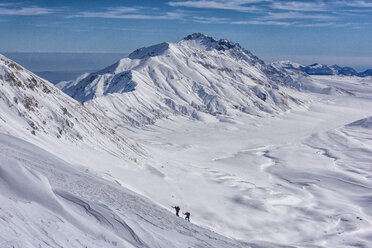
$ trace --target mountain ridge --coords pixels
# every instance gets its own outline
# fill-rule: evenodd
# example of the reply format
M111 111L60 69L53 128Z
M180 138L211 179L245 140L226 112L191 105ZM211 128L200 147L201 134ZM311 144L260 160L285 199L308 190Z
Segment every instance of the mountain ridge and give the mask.
M301 64L295 63L291 61L287 60L282 61L275 62L271 63L276 65L288 70L299 71L306 73L308 75L329 75L350 76L354 76L363 77L372 76L372 69L368 69L364 71L360 72L358 72L354 69L346 66L344 67L337 65L338 64L331 65L316 63L309 65L305 66Z
M128 138L122 134L118 134L104 122L99 122L96 116L92 113L82 104L69 97L52 84L39 77L18 64L2 55L0 55L0 83L1 87L0 96L0 130L6 133L26 140L49 150L58 150L56 144L65 144L66 148L76 146L86 145L92 149L96 149L116 154L117 156L129 159L137 157L141 153L141 148Z
M99 109L103 106L107 107L107 112L111 109L116 109L112 115L136 125L155 123L157 118L166 118L173 115L183 115L199 120L203 114L209 114L213 116L235 114L240 112L260 116L284 111L303 104L301 100L296 98L296 90L290 88L297 87L295 79L272 66L266 64L253 54L236 43L224 39L218 40L199 33L188 36L176 43L163 43L135 50L128 58L123 58L116 63L88 76L67 82L60 83L58 86L67 94L81 102L86 102L90 109ZM100 111L100 115L105 115L104 111Z

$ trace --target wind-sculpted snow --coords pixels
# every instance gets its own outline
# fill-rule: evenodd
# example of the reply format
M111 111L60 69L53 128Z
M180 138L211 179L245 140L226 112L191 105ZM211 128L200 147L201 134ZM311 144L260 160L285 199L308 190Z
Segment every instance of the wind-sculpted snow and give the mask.
M184 247L223 248L264 247L260 245L249 245L225 238L215 233L192 224L157 206L145 199L127 190L122 187L96 177L92 174L74 169L67 163L40 149L24 141L0 133L0 247L12 247L16 248L33 247L117 247L134 248L160 247L165 248Z
M82 104L72 99L48 82L38 77L21 66L1 55L0 57L0 130L7 133L27 140L44 147L55 153L60 152L65 149L79 149L83 152L79 156L85 156L82 147L100 150L115 154L124 158L135 158L140 152L140 148L132 141L128 139L122 134L118 134L103 121L98 121L97 117L93 114Z
M226 116L218 121L205 117L201 123L179 116L164 120L160 120L154 125L143 128L131 128L127 134L137 138L151 155L146 164L138 170L138 175L146 176L146 181L136 179L134 170L129 174L114 170L104 174L106 178L117 181L151 198L165 206L178 205L192 213L192 221L232 237L251 242L269 242L297 247L371 247L372 214L370 210L371 194L371 131L369 127L372 105L372 83L366 78L361 78L312 76L313 80L326 87L332 86L344 89L353 94L320 94L308 93L317 99L305 110L291 111L279 116L260 118L251 118L245 115L230 117Z
M109 67L67 83L63 82L59 84L63 91L80 102L86 102L90 109L106 119L112 119L113 125L122 125L123 122L137 125L153 123L158 119L175 115L182 115L196 119L200 119L204 112L217 117L221 115L234 115L242 113L259 116L281 112L303 104L297 90L286 87L294 84L292 77L265 63L236 43L226 40L217 40L201 34L193 34L176 43L164 43L136 50L127 57Z
M365 118L354 122L347 125L347 127L352 128L357 128L372 129L372 117L368 117L370 118Z

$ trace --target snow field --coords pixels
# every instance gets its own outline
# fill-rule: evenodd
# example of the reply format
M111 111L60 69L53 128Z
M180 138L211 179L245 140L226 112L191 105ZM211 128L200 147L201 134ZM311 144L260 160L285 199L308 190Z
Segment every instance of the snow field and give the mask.
M83 170L78 170L51 154L33 145L6 135L0 134L0 200L1 204L0 213L0 247L130 247L234 247L250 247L249 245L230 240L210 231L194 225L155 205L148 200L133 193L116 184L101 179Z
M158 121L156 125L141 129L133 129L127 134L138 139L152 156L141 172L142 177L147 174L145 182L137 181L130 183L130 179L118 171L114 173L117 180L135 185L142 194L149 196L163 206L180 205L182 209L190 210L193 222L205 226L231 237L251 242L263 241L302 247L312 245L337 247L345 245L368 247L370 243L371 226L370 197L372 186L370 179L371 130L368 120L354 122L371 115L371 85L365 87L368 80L334 77L313 77L320 83L343 87L355 93L356 96L313 94L318 99L306 110L295 110L279 116L262 118L236 117L233 121L197 123L181 117Z

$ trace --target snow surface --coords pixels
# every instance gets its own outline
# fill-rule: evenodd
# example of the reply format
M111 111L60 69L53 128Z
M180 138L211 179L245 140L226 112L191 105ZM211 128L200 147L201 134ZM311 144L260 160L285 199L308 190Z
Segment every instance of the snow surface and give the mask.
M183 208L190 209L195 223L205 226L234 238L250 241L269 241L279 244L303 247L314 245L329 247L336 247L345 245L367 247L371 244L371 225L370 196L372 187L371 183L371 129L358 130L364 125L348 125L371 115L372 82L367 79L339 77L312 77L315 81L326 86L333 85L353 93L348 95L337 95L313 94L317 99L308 110L292 111L281 116L262 118L234 117L218 122L206 120L196 123L180 116L167 120L158 121L155 126L132 130L132 136L141 139L143 144L152 156L148 163L138 174L146 175L146 181L138 180L132 175L125 175L117 170L109 172L115 179L137 189L142 194L148 196L163 205L179 204Z
M23 126L16 125L24 119L13 114L13 104L1 104L2 130L13 130L12 135L29 140L44 150L12 137L0 134L0 241L7 247L45 246L58 247L99 247L231 247L372 247L372 179L371 175L372 133L372 78L340 76L304 76L265 66L259 61L247 55L247 69L272 68L280 74L304 79L317 87L305 88L300 84L273 83L279 90L261 85L259 89L285 93L286 100L301 99L301 104L294 101L291 108L268 104L271 113L261 109L249 115L240 110L214 115L212 111L198 111L197 121L186 114L169 114L169 110L158 113L159 117L163 114L169 118L154 118L155 114L142 114L150 110L145 108L146 104L162 102L163 96L147 99L155 94L166 94L177 103L183 85L158 91L142 90L127 91L130 79L120 88L124 92L104 94L104 75L130 71L139 78L142 74L128 69L134 64L141 65L143 59L125 59L103 70L99 84L88 84L96 89L83 92L101 95L84 104L89 105L88 116L96 108L95 127L89 126L90 130L98 130L97 135L86 134L87 140L97 137L104 140L105 135L99 132L101 124L115 131L112 137L118 135L128 140L135 140L143 153L123 147L124 151L132 151L141 158L136 161L125 157L109 141L96 147L89 141L82 151L78 149L84 142L68 142L48 134L33 135ZM180 42L189 44L171 51L173 57L184 56L185 51L200 51L198 47L204 47L205 53L216 58L233 60L241 47L226 40L217 41L204 36L194 35ZM159 56L150 49L139 50L136 56L145 57L147 62L157 60L154 69L168 66L167 48ZM1 87L14 95L24 91L15 87L17 80L10 81L5 78L10 63L0 69L3 79ZM191 211L191 224L175 216L170 206L179 205L182 212ZM142 118L155 125L128 127L128 117L139 123ZM25 113L49 111L58 112L51 103L50 108L36 108ZM131 103L140 109L131 109L135 114L123 114ZM206 74L219 74L214 68L205 69ZM11 98L4 94L0 102L9 102ZM257 70L264 79L268 70ZM132 95L132 103L123 101L128 95ZM40 96L34 99L49 99L38 90ZM255 79L246 83L254 87ZM232 88L225 82L220 87ZM92 125L87 118L87 123L76 125ZM82 110L72 108L75 114ZM10 115L15 122L7 121ZM256 94L246 99L256 99ZM160 88L168 85L159 83ZM221 89L218 95L225 95ZM204 56L200 61L209 60Z
M0 247L123 247L127 248L136 247L186 247L251 247L251 245L227 239L213 232L194 225L155 205L148 200L133 193L116 184L100 179L86 171L74 169L71 165L43 150L24 141L0 133ZM263 247L258 245L253 247Z
M218 121L206 113L200 121L195 121L183 116L175 116L171 118L158 120L155 125L141 128L132 128L124 133L134 138L147 150L150 156L141 167L133 168L129 172L120 168L106 168L96 172L108 179L119 182L123 185L153 200L164 207L177 204L191 212L193 223L209 228L229 237L253 243L267 242L297 247L368 247L372 245L371 178L372 131L368 124L372 115L372 81L368 78L337 76L311 76L311 80L322 87L337 90L342 90L341 94L323 94L308 92L306 94L311 103L307 109L297 109L278 115L263 118L245 115L237 116L221 116Z

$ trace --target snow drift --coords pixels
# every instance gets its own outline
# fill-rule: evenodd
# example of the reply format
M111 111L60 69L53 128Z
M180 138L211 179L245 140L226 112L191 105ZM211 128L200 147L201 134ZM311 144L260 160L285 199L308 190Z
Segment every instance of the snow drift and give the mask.
M146 199L117 185L98 178L85 171L78 170L47 152L26 142L0 133L0 247L120 247L133 248L162 247L167 248L208 247L212 248L217 247L226 248L251 247L250 245L228 239L210 231L194 225L157 206Z

